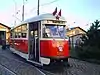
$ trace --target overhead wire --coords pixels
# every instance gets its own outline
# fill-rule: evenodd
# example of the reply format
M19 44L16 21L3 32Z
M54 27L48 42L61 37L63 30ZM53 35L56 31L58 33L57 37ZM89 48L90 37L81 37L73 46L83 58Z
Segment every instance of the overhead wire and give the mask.
M17 14L22 10L20 9L23 9L18 7L17 9L17 4L16 0L13 0L14 4L15 2L15 8L16 6L15 10L16 10L15 14ZM26 0L23 2L25 6L27 3L28 5L28 1Z
M45 3L39 6L41 6L48 5L58 1L60 0L55 0L47 3Z
M58 1L60 0L52 0L54 1L49 2L39 5L39 7L46 6L44 5L49 5ZM33 12L34 10L34 14L37 10L37 7L32 8L29 12L30 13L25 13L25 15L27 15ZM19 10L15 13L17 14L21 11ZM26 4L28 2L23 3Z
M39 7L47 5L49 5L58 1L60 0L53 0L53 1L46 3L39 5ZM32 10L36 10L34 12L37 11L37 9L36 11L37 7L35 7L31 9L29 13L33 12L34 11Z

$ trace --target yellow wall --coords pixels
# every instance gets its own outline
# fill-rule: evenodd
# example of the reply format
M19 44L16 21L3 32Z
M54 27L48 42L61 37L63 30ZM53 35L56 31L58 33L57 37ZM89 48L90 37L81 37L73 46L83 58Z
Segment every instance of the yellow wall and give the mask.
M70 36L68 37L73 36L79 34L86 34L85 31L84 31L79 28L75 28L75 29L70 30L67 32L67 36ZM78 33L77 31L78 29Z
M10 37L10 29L9 29L6 27L0 24L0 31L6 31L6 42L8 42L8 40Z

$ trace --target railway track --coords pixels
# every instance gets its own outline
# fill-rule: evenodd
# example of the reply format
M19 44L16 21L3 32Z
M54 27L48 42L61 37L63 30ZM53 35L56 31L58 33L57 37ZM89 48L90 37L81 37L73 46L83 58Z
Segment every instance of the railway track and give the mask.
M22 58L22 59L18 57L15 55L13 59L12 57L11 59L12 55L10 57L9 55L7 56L3 54L0 54L0 57L3 57L1 58L0 59L1 59L0 64L0 66L4 68L4 70L5 70L11 74L8 75L12 74L10 75L21 75L17 73L21 71L17 70L20 66L21 68L24 67L26 64L28 68L29 66L31 70L32 69L34 68L35 71L40 72L36 74L38 75L38 74L42 75L46 75L44 73L37 68L31 63L28 62ZM9 61L6 61L6 59L9 59ZM26 74L24 75L28 75L30 74ZM15 67L17 68L12 68ZM9 74L4 74L7 75ZM20 74L23 75L25 74ZM9 53L9 52L8 51L8 53ZM3 62L4 62L4 63L3 64ZM12 63L11 64L11 62L12 62ZM21 67L21 66L22 66L23 67ZM25 70L25 71L26 71L27 70ZM22 69L21 69L21 70L22 70ZM23 70L23 71L24 71L24 70Z
M68 67L63 65L62 63L58 63L57 65L53 64L55 65L45 66L41 69L39 70L43 70L41 71L46 72L50 74L51 75L67 75L67 71Z
M0 63L0 67L4 70L2 71L5 72L5 75L16 75L18 74L13 71L14 70L9 70L11 69L7 67L1 64ZM3 74L1 73L0 73L1 75Z

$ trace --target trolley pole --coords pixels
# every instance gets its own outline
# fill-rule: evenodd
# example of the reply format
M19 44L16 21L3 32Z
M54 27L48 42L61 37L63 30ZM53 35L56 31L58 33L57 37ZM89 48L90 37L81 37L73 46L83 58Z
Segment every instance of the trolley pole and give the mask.
M38 5L37 9L38 7L37 11L37 15L39 15L39 6L40 0L38 0Z

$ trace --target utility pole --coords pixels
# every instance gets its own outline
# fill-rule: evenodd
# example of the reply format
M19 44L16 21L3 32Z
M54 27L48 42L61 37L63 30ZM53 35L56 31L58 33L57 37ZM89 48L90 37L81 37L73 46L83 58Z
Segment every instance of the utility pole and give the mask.
M23 1L22 12L22 21L24 21L24 0Z
M13 1L15 5L15 14L14 15L16 16L17 5L15 0L13 0ZM15 18L14 25L16 25L16 20Z
M37 15L39 15L39 6L40 0L38 0L38 5L37 9L38 7L37 11Z
M24 0L23 1L22 12L22 21L24 21L24 4L25 4ZM40 0L38 0L38 4L37 11L37 15L39 15L39 6ZM28 0L26 0L26 1L27 1Z

